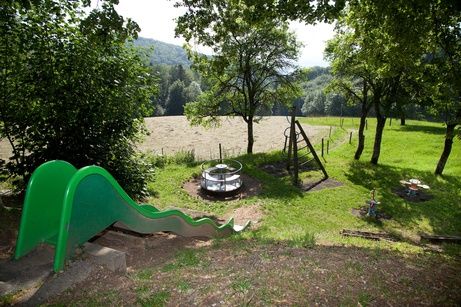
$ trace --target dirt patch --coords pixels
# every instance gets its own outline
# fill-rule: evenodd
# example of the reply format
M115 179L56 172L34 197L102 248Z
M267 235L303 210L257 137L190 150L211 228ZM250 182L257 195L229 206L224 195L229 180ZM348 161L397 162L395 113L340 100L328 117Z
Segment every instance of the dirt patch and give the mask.
M290 175L290 173L287 169L287 162L285 161L278 161L273 163L261 165L260 169L273 176L280 178L285 177ZM318 169L321 169L315 165L310 164L306 164L299 167L299 173L303 172L320 170Z
M22 194L15 194L8 191L0 191L0 214L1 218L0 229L0 260L10 259L14 252L15 245L18 233L19 224L22 210L23 196Z
M114 239L113 237L105 236L104 233L93 241L93 243L108 247L125 252L127 257L127 261L128 271L145 267L146 263L151 263L157 265L162 263L173 257L177 251L187 248L197 248L209 245L209 240L202 239L181 237L171 233L164 233L162 232L140 237L128 235Z
M235 209L228 213L224 216L226 220L230 218L234 218L235 224L241 225L245 225L249 221L251 221L251 228L253 229L258 228L263 218L264 214L261 208L258 204L254 204L254 205L242 207Z
M300 188L301 190L306 192L332 188L336 187L343 186L343 183L330 178L325 179L305 179L301 181ZM286 161L280 161L269 164L260 165L260 169L271 175L279 178L291 175L286 168ZM314 165L307 164L299 168L299 173L314 171L318 171L321 169Z
M430 194L422 190L416 191L416 195L410 196L408 193L407 188L406 188L402 186L401 187L395 188L391 191L395 194L406 200L406 201L418 203L419 202L424 202L433 199L433 195Z
M383 219L387 220L391 219L391 216L385 213L378 210L375 217L372 217L368 216L368 208L367 206L363 206L359 208L352 208L351 211L352 214L357 217L371 219L373 218L378 220Z
M212 201L226 201L242 199L254 196L259 194L262 190L262 186L260 182L254 178L246 174L242 173L241 177L243 184L242 186L236 194L228 195L221 196L217 194L209 194L203 191L200 186L200 177L195 177L183 184L183 189L187 191L189 195L202 199Z
M394 252L346 247L331 247L317 246L311 249L293 248L283 243L263 244L252 241L218 241L216 245L206 245L199 248L190 247L177 253L167 242L177 242L179 246L185 246L195 241L175 241L184 239L170 238L157 247L136 256L138 263L135 267L131 262L128 274L117 275L102 269L86 281L46 303L70 305L164 305L219 305L224 306L247 305L261 306L270 305L364 305L376 306L389 305L456 305L461 300L461 267L459 261L454 262L432 255L417 255L413 257L406 257Z

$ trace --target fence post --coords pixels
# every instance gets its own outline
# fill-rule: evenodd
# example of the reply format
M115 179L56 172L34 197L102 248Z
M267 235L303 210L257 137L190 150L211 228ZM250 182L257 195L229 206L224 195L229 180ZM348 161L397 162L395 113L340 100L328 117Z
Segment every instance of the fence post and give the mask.
M365 128L367 131L368 127L368 122L366 118L365 123Z
M329 143L330 143L328 139L327 141L327 156L329 153Z
M324 157L324 138L322 138L321 143L321 156Z
M332 127L330 124L329 133L329 138L331 138L331 135Z
M219 162L222 163L222 147L220 142L219 145Z
M352 132L350 132L349 143L350 144L351 144L352 136Z

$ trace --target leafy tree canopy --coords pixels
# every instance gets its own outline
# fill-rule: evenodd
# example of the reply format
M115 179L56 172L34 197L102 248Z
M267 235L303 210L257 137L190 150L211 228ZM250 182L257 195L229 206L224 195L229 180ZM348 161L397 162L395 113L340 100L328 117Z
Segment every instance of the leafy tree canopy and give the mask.
M26 177L41 163L54 159L66 160L78 167L90 164L100 165L108 169L121 183L131 195L142 196L145 186L146 169L136 160L133 142L138 136L142 128L144 115L149 111L149 99L155 91L155 81L134 52L125 47L125 40L135 38L139 29L136 23L117 14L113 6L117 1L100 1L99 8L86 14L82 9L89 1L50 0L46 1L11 1L0 10L0 41L2 94L0 98L0 129L3 136L7 137L13 147L14 154L6 166L10 173Z
M254 142L253 133L253 122L257 119L257 115L266 113L270 111L276 101L290 102L300 94L300 90L295 81L296 61L300 45L296 40L294 34L289 32L287 23L276 19L255 19L255 15L259 14L255 6L248 5L242 1L215 1L211 3L200 2L193 2L197 10L180 17L176 29L177 33L182 35L189 41L193 39L200 44L211 47L215 54L211 57L207 57L188 50L194 66L211 85L210 89L202 94L197 101L186 105L186 114L193 124L207 124L216 123L219 115L241 116L247 124L248 130L248 143L247 152L251 154ZM190 1L184 1L182 5L191 5Z

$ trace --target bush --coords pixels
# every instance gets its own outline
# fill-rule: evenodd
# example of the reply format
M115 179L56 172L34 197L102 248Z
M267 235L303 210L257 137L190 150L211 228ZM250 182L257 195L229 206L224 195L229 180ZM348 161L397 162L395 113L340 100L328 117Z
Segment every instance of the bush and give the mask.
M3 69L0 75L4 93L0 99L0 135L8 136L13 147L13 155L6 166L10 174L22 177L25 183L36 167L47 161L57 159L65 160L78 167L94 164L107 168L131 196L142 197L146 192L145 182L150 172L148 166L135 154L134 143L143 129L143 116L149 113L150 98L155 92L155 80L133 50L127 48L125 41L135 37L138 29L136 24L119 16L110 2L103 1L99 8L86 15L80 10L86 1L74 1L55 0L43 2L34 2L26 9L15 3L1 9L0 46Z

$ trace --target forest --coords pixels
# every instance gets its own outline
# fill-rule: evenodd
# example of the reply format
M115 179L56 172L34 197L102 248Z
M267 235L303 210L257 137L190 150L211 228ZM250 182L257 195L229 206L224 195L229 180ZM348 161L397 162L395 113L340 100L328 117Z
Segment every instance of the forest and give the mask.
M145 63L159 79L159 94L151 99L153 110L150 116L184 115L184 105L195 100L201 93L209 87L198 72L191 70L189 61L186 52L182 47L150 39L140 37L133 42ZM341 93L328 88L333 79L330 67L321 67L317 66L307 68L308 71L301 83L302 95L295 100L298 115L307 116L340 116L351 117L360 115L360 108L354 101L350 101ZM409 104L405 109L404 116L409 119L431 120L438 121L437 117L425 106L416 104ZM289 115L289 108L281 103L277 103L268 111L262 112L261 115ZM401 110L394 109L389 112L391 117L401 118ZM373 109L369 114L374 115Z

